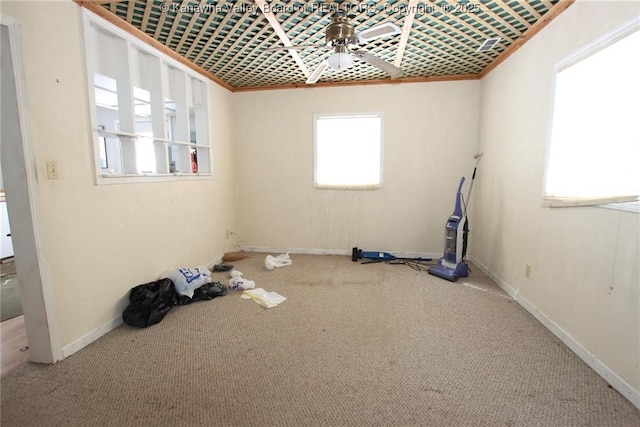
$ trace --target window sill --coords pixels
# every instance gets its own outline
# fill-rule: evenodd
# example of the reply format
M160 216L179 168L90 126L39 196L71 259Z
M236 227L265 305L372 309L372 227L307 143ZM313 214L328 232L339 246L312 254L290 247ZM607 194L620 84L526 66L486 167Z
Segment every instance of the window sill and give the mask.
M596 206L601 208L617 210L626 212L630 212L640 214L640 200L635 202L621 203L615 203Z
M614 203L599 203L595 201L589 202L580 202L558 201L543 200L541 206L548 208L576 208L585 207L602 208L615 210L635 213L640 214L640 200L632 200L624 202Z
M358 191L362 191L377 190L382 188L382 185L364 185L360 186L340 185L324 185L314 184L315 188L321 190L337 190Z
M119 184L136 183L163 182L189 180L201 180L212 179L212 173L201 173L199 174L102 174L97 177L96 184L99 185Z

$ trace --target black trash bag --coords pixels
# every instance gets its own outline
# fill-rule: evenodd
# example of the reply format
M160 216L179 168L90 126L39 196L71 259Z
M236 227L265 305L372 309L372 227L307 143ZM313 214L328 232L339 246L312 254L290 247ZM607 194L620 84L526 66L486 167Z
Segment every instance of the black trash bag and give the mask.
M139 285L131 289L129 298L130 302L129 306L123 312L123 322L128 325L142 328L159 323L176 303L177 297L173 282L169 279L162 279L157 281Z
M195 290L193 296L190 298L184 295L178 295L177 302L175 302L179 305L184 305L189 304L195 301L206 300L210 300L219 296L223 296L227 294L228 287L224 285L219 282L211 282L203 285Z

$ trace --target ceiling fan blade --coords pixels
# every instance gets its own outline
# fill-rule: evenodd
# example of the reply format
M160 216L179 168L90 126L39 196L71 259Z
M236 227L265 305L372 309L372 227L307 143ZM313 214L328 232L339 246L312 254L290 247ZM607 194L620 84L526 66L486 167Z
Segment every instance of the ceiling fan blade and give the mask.
M365 43L369 41L384 37L389 37L401 33L401 29L396 25L392 23L388 22L379 25L373 26L355 34L355 35L360 43Z
M394 65L371 54L366 52L354 51L356 52L352 52L357 58L385 72L393 78L398 78L403 75L403 71L399 68Z
M289 50L293 50L314 49L327 49L327 46L323 45L296 45L292 46L285 46L273 47L265 49L266 52L276 51Z
M310 75L306 81L305 83L308 84L313 84L317 82L324 71L328 66L328 64L327 60L325 60L320 63Z

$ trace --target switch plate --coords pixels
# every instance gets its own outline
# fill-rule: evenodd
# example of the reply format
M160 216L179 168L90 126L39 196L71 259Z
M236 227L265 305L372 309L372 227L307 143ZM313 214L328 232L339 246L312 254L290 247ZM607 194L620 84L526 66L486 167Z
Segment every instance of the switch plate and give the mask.
M531 278L531 274L532 268L530 264L526 264L525 273L525 277L527 278Z
M50 180L56 180L60 178L59 174L59 170L57 161L46 161L47 174L47 178Z

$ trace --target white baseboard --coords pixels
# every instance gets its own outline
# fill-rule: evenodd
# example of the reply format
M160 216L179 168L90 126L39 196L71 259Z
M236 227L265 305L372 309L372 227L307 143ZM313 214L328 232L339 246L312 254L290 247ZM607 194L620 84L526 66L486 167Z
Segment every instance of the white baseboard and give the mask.
M275 253L280 254L284 253L297 254L328 255L351 255L351 250L322 249L289 248L260 247L258 246L244 246L239 249L247 252L253 252L274 254Z
M107 333L111 331L123 323L122 316L119 316L109 321L62 348L62 354L63 358L68 357L95 341Z
M631 402L635 406L640 410L640 390L636 389L617 374L603 362L565 331L557 324L543 313L534 305L493 272L485 265L474 257L470 256L470 261L486 274L517 302L543 325L557 337L589 366L615 389Z
M240 249L247 252L258 252L274 254L274 253L281 254L283 253L296 254L327 255L339 255L352 256L352 249L318 249L296 248L277 248L267 247L245 246ZM429 253L407 252L389 252L394 256L401 258L421 258L426 260L429 259L436 260L442 256L442 253Z
M122 316L119 316L111 320L89 332L71 343L62 348L62 357L63 359L75 353L98 339L122 324L123 323ZM219 264L223 257L219 257L205 265L211 270L215 264Z
M469 260L487 275L518 303L564 343L589 366L635 406L640 410L640 392L618 375L536 307L475 257L470 256ZM62 348L63 359L68 357L122 324L122 317L119 316L102 325ZM244 247L240 249L249 252L306 254L323 255L351 255L351 250L311 249L289 248ZM413 258L430 258L437 259L441 254L393 253L396 257ZM207 264L212 266L220 262L221 257Z

